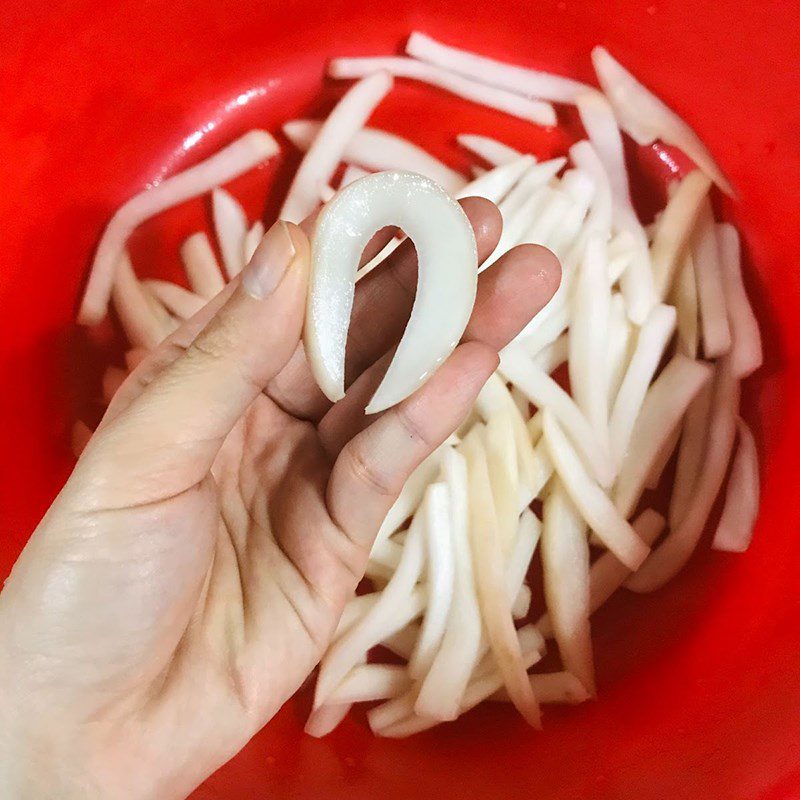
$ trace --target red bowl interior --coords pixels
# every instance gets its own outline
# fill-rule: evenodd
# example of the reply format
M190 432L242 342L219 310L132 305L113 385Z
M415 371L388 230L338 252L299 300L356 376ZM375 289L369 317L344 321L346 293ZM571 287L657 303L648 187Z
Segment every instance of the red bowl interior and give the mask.
M543 798L795 799L800 791L800 555L797 492L799 433L800 184L798 80L795 60L800 48L800 5L687 0L540 0L536 3L415 0L384 5L364 0L274 3L252 0L224 3L195 0L80 0L54 5L38 0L4 9L3 40L0 219L4 255L0 281L0 395L6 457L0 482L0 577L4 576L73 465L67 434L76 414L92 422L99 414L99 374L109 358L119 358L119 335L111 326L90 335L72 325L76 301L98 233L114 208L153 178L192 162L253 125L276 131L285 119L324 113L342 89L321 82L325 56L393 52L414 27L474 49L591 80L589 48L602 42L697 127L739 190L739 200L720 207L743 231L748 259L747 280L766 336L766 365L745 390L744 412L757 431L765 474L762 511L752 549L744 556L713 554L705 542L684 574L652 597L620 595L597 615L595 633L601 697L582 707L548 710L544 733L533 732L506 708L486 706L453 725L405 741L377 741L357 715L322 742L302 735L306 699L291 702L241 754L197 791L202 798L399 798L418 797L501 798L519 790ZM400 84L373 120L420 143L457 168L469 163L452 140L461 131L494 134L542 156L561 151L575 129L545 131L420 86ZM156 220L136 235L132 250L142 272L179 278L176 243L207 221L207 207L199 200ZM236 181L232 189L254 214L273 215L296 156L289 148L285 157ZM635 153L643 195L664 183L654 154Z

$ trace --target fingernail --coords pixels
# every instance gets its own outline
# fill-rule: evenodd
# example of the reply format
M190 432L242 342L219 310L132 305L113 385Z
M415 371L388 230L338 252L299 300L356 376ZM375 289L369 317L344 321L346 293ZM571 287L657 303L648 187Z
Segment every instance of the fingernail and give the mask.
M242 285L249 294L257 299L263 299L271 295L281 281L296 252L287 224L279 219L269 230L261 241L242 275Z

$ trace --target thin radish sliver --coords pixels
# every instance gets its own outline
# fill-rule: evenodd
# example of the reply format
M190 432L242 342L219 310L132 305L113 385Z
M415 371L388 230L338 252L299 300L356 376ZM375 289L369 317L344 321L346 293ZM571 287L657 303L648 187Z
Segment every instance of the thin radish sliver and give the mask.
M421 61L409 58L391 57L339 58L330 61L328 72L332 77L341 79L358 78L380 71L396 76L420 81L443 89L463 98L543 126L555 125L556 119L553 107L548 103L527 98L502 89L491 87Z
M188 237L181 246L180 252L189 283L193 291L200 296L210 299L218 294L225 287L225 281L213 250L207 236L204 232L198 232Z
M401 170L422 174L438 183L451 194L463 188L465 181L461 175L410 141L391 133L381 130L368 127L356 131L342 151L341 160L351 165L355 163L372 171ZM312 120L294 120L284 124L283 131L293 144L301 150L308 151L324 123ZM340 189L352 182L352 178L342 182Z
M595 47L592 52L592 59L600 84L613 106L621 127L640 145L650 144L657 139L679 148L725 192L730 195L734 194L733 188L707 149L693 129L673 111L646 88L602 47Z
M443 44L420 32L412 32L405 49L409 55L487 84L505 89L529 97L541 98L560 103L575 103L578 97L593 89L588 85L572 79L550 73L514 65Z
M244 245L248 230L248 223L244 210L235 198L223 189L217 188L212 192L212 207L215 230L222 258L229 280L234 278L244 268Z
M504 143L490 137L474 134L460 134L456 137L457 143L492 166L498 166L513 162L523 154L514 148Z
M323 123L296 172L280 213L280 218L298 224L318 206L319 186L329 184L350 142L356 133L361 130L376 107L391 89L393 84L391 76L383 72L377 72L363 79L349 89Z

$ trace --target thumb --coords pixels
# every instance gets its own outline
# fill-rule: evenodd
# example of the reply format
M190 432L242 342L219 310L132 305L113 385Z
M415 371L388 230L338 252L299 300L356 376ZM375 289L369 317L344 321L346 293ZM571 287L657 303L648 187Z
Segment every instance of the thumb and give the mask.
M132 502L150 502L174 495L198 483L209 471L221 445L240 417L291 357L300 339L305 311L310 244L302 230L295 225L278 220L261 241L230 297L182 355L162 371L118 417L97 433L84 454L88 467L98 458L104 458L102 502L107 507L119 507Z

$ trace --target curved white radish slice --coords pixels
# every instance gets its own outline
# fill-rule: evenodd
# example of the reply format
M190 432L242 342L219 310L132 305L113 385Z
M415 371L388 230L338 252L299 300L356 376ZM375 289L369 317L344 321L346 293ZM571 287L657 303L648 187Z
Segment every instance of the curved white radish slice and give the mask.
M689 359L680 354L676 354L648 390L629 438L630 444L623 461L615 488L614 501L623 516L627 518L632 514L646 485L651 472L672 439L673 435L689 405L714 372L709 364Z
M738 233L734 227L727 223L719 223L716 228L725 294L733 341L730 356L731 369L736 377L743 378L753 373L763 362L762 342L758 324L744 287L741 270L741 247Z
M370 170L364 169L356 164L348 164L343 172L339 187L341 189L357 180L370 174Z
M543 525L540 550L542 562L544 593L559 650L565 669L574 674L590 694L595 694L595 685L590 621L589 551L586 524L567 495L561 482L556 481L543 506Z
M349 164L357 164L372 171L399 170L415 172L430 178L438 183L451 194L462 188L466 182L463 177L421 148L406 139L382 130L366 127L356 132L345 146L340 159ZM284 124L283 131L293 144L301 150L306 151L310 148L323 123L315 120L293 120ZM352 182L343 180L342 186Z
M599 82L612 105L622 128L640 145L650 144L657 139L679 148L727 194L734 195L733 188L695 131L671 109L645 87L603 47L595 47L592 51L592 60Z
M625 518L617 511L605 492L590 477L550 409L545 408L543 415L544 440L555 468L572 502L595 533L616 556L631 569L636 569L648 555L650 549L637 535Z
M438 87L470 101L499 110L522 119L544 126L556 125L555 111L549 103L530 99L499 88L489 86L429 64L409 58L388 56L383 57L341 58L333 59L329 65L328 74L336 79L358 78L380 71L396 76L420 81Z
M435 483L428 487L420 512L424 515L424 522L427 557L427 604L419 637L408 665L408 674L417 681L428 673L444 634L454 590L455 558L453 549L452 512L450 495L447 483Z
M651 382L675 327L676 312L672 306L660 305L655 307L640 330L635 350L615 400L609 424L612 452L615 462L619 466L626 455L632 432Z
M412 622L400 630L381 640L378 644L387 649L402 659L408 661L413 653L420 630L420 625L416 622Z
M532 687L541 704L577 705L586 701L591 697L577 678L569 672L561 671L549 673L538 673L529 675ZM500 689L488 699L494 702L510 702L507 693L504 689Z
M741 418L737 422L739 442L727 487L725 505L712 543L713 549L731 552L745 552L749 546L753 536L754 527L758 514L760 487L758 455L754 437L751 431Z
M529 586L522 584L512 605L512 615L515 620L524 619L528 614L530 609L532 598L532 592Z
M504 554L508 554L513 545L516 534L519 509L519 475L513 426L509 412L492 415L486 425L486 455L492 493L494 501L498 526L499 538Z
M498 166L510 163L522 156L521 152L506 144L490 137L474 134L459 134L456 138L457 143L492 166Z
M180 253L190 286L195 293L210 300L224 288L225 282L215 255L207 236L204 232L198 232L188 237L181 246Z
M689 505L679 526L671 531L636 573L626 581L626 587L637 592L649 592L658 589L676 575L689 559L701 536L726 474L736 431L736 422L740 393L739 381L732 375L727 359L723 358L718 364L714 396L707 440L706 457L698 472L698 476Z
M198 164L133 197L118 209L106 227L97 248L78 317L80 324L91 325L100 322L106 313L117 262L128 238L135 228L148 219L165 210L204 193L229 181L277 153L280 149L272 136L262 130L253 130Z
M490 85L500 87L525 96L541 98L560 103L574 103L578 97L587 92L593 91L592 87L570 78L502 62L461 49L443 44L420 32L413 32L409 38L405 51L412 56Z
M223 262L229 279L233 279L244 268L244 245L248 230L248 224L245 212L237 200L229 193L223 189L217 187L212 193L212 208L215 231Z
M612 410L631 357L631 342L633 338L633 328L626 314L624 299L618 292L612 295L609 313L609 334L607 358L608 380L608 407Z
M386 375L367 406L367 413L379 412L405 399L423 384L454 349L463 334L472 311L477 287L477 250L473 230L466 215L456 201L429 179L412 173L388 172L367 176L344 188L322 211L317 219L312 245L310 282L304 339L311 370L322 391L334 402L344 397L345 350L357 268L362 251L375 232L389 225L398 225L414 242L418 257L418 287L409 321Z
M319 187L330 182L352 137L362 128L375 108L390 90L393 84L392 78L384 72L375 72L351 87L334 108L323 123L296 172L280 213L280 218L292 222L299 223L317 207L319 199Z

